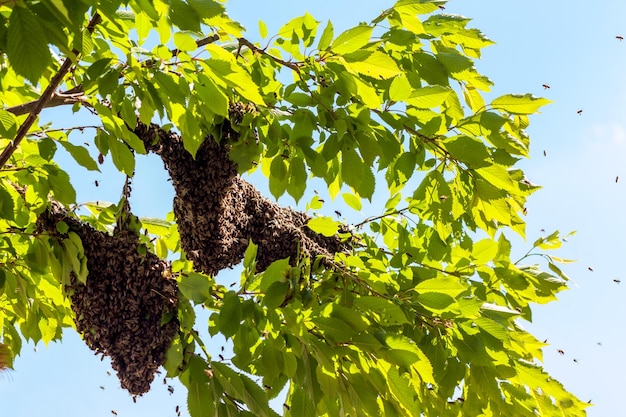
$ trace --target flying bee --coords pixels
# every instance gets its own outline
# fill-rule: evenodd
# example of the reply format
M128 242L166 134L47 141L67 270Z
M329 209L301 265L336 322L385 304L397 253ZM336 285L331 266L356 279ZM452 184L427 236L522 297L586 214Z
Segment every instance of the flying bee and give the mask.
M613 283L614 282L617 284L621 283L621 280L617 279L613 279Z
M174 392L174 387L170 385L168 385L167 389L171 396Z
M581 109L577 111L577 114L582 115L583 111L582 109Z
M334 211L337 216L340 217L342 216L341 212L340 212L337 210Z
M622 41L624 39L623 36L619 35L617 35L616 38L617 39L620 41Z
M546 84L542 84L542 87L545 89L549 89L551 88L550 85Z
M563 356L565 353L562 349L558 349L557 352L561 355Z

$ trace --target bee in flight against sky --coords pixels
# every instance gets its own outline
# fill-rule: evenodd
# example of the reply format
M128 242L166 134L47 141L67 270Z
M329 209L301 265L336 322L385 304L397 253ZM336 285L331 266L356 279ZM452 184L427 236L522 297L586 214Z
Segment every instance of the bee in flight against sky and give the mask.
M546 84L542 84L543 88L545 89L549 89L551 88L550 85Z
M624 39L623 36L619 35L617 35L616 38L617 39L620 41L622 41Z
M577 111L577 114L582 115L583 111L582 109L581 109Z

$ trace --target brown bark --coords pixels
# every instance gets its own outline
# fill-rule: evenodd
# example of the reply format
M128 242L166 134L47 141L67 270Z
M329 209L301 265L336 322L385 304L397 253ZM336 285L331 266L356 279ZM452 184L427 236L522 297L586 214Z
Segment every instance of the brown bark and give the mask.
M197 152L195 160L184 148L181 138L176 133L163 131L158 125L139 125L134 131L144 142L148 151L158 154L164 162L175 188L174 211L179 229L182 247L193 262L196 270L209 274L215 274L221 270L235 265L241 262L250 239L259 246L257 254L257 270L265 270L273 261L289 257L293 261L298 255L298 248L311 257L322 256L330 260L336 252L345 251L347 247L337 236L325 237L314 233L307 225L309 217L288 207L283 207L267 199L253 186L238 175L236 165L229 159L229 147L223 142L219 145L211 136L207 137Z

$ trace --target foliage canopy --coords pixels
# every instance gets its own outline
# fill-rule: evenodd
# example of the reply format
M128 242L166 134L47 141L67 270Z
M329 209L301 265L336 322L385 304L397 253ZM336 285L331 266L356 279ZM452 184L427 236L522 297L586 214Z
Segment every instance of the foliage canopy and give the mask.
M469 19L445 13L442 0L400 0L369 22L336 34L331 22L321 24L308 14L294 18L272 35L261 21L259 42L244 38L244 27L227 17L225 5L215 0L47 0L0 2L0 212L0 341L18 356L23 339L48 342L61 338L64 327L76 327L82 318L70 299L85 282L97 281L84 237L74 227L89 227L105 236L123 229L137 241L132 258L158 263L177 284L176 311L162 314L161 324L177 322L177 330L163 359L167 377L178 378L187 387L190 416L277 415L268 403L285 389L284 416L364 415L461 416L585 415L583 404L541 368L543 343L522 329L519 321L532 319L531 304L553 301L568 281L557 264L565 261L544 253L561 245L558 232L535 241L521 260L512 260L509 231L524 236L524 202L536 188L515 164L529 154L528 117L549 101L529 95L503 95L487 103L483 97L493 84L473 66L490 42L479 30L468 27ZM87 170L99 170L103 159L110 157L118 171L133 177L136 154L158 153L174 177L173 160L166 160L161 146L166 137L179 139L190 159L217 158L217 151L203 152L206 141L218 141L240 174L260 169L266 176L271 194L301 200L314 177L325 182L331 200L339 196L353 209L361 212L363 202L388 189L383 212L350 227L330 217L316 215L302 225L291 257L257 265L257 260L277 242L255 241L255 229L245 236L241 280L234 288L220 284L210 267L201 267L194 241L181 244L184 210L164 219L135 219L127 203L128 183L119 204L78 203L69 173L53 159L60 146ZM91 148L70 141L76 127L39 124L39 112L57 105L71 105L77 114L90 113L98 118ZM232 342L232 360L212 357L205 346L211 343L197 328L194 305L212 310L208 325L209 335L221 334ZM305 235L322 245L331 239L343 242L328 253L304 250ZM69 217L43 229L41 218L55 207ZM313 214L329 201L315 194L307 206ZM527 264L531 255L540 255L544 266ZM228 178L246 190L248 186L236 175ZM93 328L90 341L104 338ZM266 201L251 190L254 202ZM160 132L149 137L145 128Z

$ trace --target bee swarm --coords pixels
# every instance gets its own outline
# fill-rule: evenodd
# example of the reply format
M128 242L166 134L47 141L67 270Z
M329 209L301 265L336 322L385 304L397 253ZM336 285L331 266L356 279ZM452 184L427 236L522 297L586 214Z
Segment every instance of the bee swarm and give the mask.
M10 357L11 353L7 345L0 343L0 372L1 372L9 367L10 361Z
M73 275L67 288L76 317L75 322L87 345L97 353L109 356L121 382L121 386L134 395L140 395L148 391L158 367L164 363L166 352L179 327L176 318L176 281L170 277L170 264L151 253L139 254L139 238L132 232L117 229L112 235L99 231L69 215L59 204L53 204L51 208L39 217L39 228L56 235L56 224L62 220L81 238L87 260L88 276L85 284L80 283ZM174 318L162 325L162 318L171 312Z
M182 140L176 133L164 131L156 124L147 125L139 123L134 132L145 142L147 151L156 153L161 157L172 180L176 193L173 206L181 238L181 244L189 259L193 261L195 269L206 274L215 274L221 270L236 265L242 260L250 239L258 245L257 258L257 270L262 271L274 261L289 257L293 261L298 254L298 248L313 258L319 255L331 258L334 253L345 250L346 246L337 236L325 237L317 234L307 227L309 217L288 207L282 207L266 198L253 186L238 175L236 164L229 159L228 134L233 135L233 131L225 134L220 144L209 135L199 148L195 160L184 148Z

